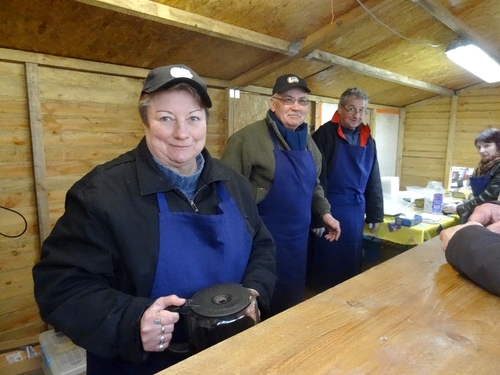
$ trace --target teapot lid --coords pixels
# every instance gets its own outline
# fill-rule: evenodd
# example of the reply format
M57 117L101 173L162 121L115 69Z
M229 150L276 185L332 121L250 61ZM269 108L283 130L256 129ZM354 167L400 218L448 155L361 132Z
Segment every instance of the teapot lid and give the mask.
M250 304L250 292L240 284L232 283L224 283L208 287L197 292L192 296L193 304L192 311L197 314L205 317L214 318L224 317L238 313L246 309Z

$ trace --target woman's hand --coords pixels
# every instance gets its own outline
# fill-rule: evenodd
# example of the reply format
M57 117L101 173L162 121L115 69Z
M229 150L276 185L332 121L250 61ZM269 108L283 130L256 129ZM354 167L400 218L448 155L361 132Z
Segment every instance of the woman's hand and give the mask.
M451 203L453 204L447 204L442 207L442 212L446 213L447 214L456 214L457 210L457 204Z
M154 352L161 352L167 348L172 338L172 333L174 330L174 325L179 319L179 314L165 310L166 307L171 306L180 306L185 303L186 300L175 295L170 295L170 296L158 298L144 313L141 319L140 326L140 331L143 347L145 351Z
M253 319L256 323L260 322L260 317L261 317L257 302L257 297L259 296L259 292L252 288L247 288L251 296L250 298L251 302L253 301L253 303L250 303L250 304L245 311L245 315L248 316L252 317Z

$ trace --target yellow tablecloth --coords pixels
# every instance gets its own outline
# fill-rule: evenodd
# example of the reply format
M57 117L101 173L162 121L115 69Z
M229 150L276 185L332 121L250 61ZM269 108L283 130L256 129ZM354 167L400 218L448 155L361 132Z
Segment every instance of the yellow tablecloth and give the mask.
M379 227L376 232L372 234L366 224L363 232L365 235L379 238L383 240L405 245L418 245L438 235L438 230L445 229L460 223L460 219L458 215L447 216L443 214L440 223L432 224L423 222L411 227L402 226L397 228L393 225L396 219L392 216L384 216L384 222Z

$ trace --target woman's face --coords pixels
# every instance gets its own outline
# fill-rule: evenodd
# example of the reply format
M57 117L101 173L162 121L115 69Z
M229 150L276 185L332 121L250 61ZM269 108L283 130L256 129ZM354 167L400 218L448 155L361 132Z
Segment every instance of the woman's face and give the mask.
M190 175L197 171L196 157L205 146L207 129L205 108L186 90L162 92L152 98L147 113L149 126L145 126L145 136L148 147L155 159L177 173L183 175Z
M482 161L485 161L493 157L498 150L496 143L492 142L484 142L480 141L476 143L476 148L480 156Z

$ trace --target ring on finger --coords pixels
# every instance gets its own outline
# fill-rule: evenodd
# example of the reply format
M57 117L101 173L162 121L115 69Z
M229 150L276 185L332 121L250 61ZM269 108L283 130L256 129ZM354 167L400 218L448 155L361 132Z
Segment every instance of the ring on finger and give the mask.
M161 324L161 318L160 320L159 314L160 312L158 311L156 315L155 324Z
M165 342L163 334L160 338L160 345L163 345Z
M165 327L166 326L162 325L161 330L161 334L164 334L165 332Z
M160 343L159 346L159 350L162 351L164 350L164 344Z

